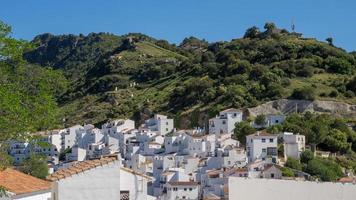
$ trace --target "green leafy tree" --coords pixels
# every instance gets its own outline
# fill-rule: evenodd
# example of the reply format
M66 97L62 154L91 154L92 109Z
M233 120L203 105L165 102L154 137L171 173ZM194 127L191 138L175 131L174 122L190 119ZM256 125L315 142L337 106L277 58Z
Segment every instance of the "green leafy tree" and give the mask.
M21 171L27 174L29 174L35 177L43 179L48 175L48 170L47 159L45 156L36 154L32 154L28 159L24 160L23 165L22 163Z
M244 35L244 38L257 38L260 33L260 31L258 27L254 26L252 27L247 29Z
M255 119L255 124L260 126L264 126L266 123L266 119L265 115L261 114L262 115L257 115L257 117Z
M299 160L289 157L288 157L286 162L285 165L287 167L298 170L302 170L302 166L303 167L301 163L300 164Z
M323 181L335 181L339 179L339 178L343 176L343 173L339 165L333 161L325 159L317 158L319 159L314 159L309 161L306 168L306 172L310 174L318 177Z
M325 61L327 68L330 72L338 73L342 74L346 74L350 75L354 74L355 70L355 68L349 61L342 58L338 58L333 56L329 56Z
M292 93L291 97L295 99L306 100L312 100L312 102L315 98L315 89L311 87L304 87L302 88L298 88L294 89L293 93Z
M244 122L236 123L235 125L234 134L235 138L236 138L241 142L239 143L245 144L246 142L246 136L251 134L255 133L256 130L248 123L250 122L242 121Z
M295 174L294 173L291 169L284 167L280 170L282 171L282 176L285 177L295 177Z
M327 38L326 39L326 40L330 46L334 46L333 42L333 38L331 37Z
M314 159L314 154L313 152L309 150L305 150L305 151L301 153L300 158L301 162L306 164L306 163L310 162L309 161Z
M335 129L332 129L329 133L324 142L330 151L335 152L341 152L345 153L350 147L349 143L347 141L347 135L339 130Z
M44 130L53 127L58 123L56 98L64 91L66 86L65 79L62 74L50 69L28 64L23 58L23 54L31 48L30 44L24 41L14 39L10 37L11 27L0 21L0 150L3 154L5 150L6 141L14 139L23 139L28 136L25 132ZM6 167L7 159L2 159L0 162L1 167Z

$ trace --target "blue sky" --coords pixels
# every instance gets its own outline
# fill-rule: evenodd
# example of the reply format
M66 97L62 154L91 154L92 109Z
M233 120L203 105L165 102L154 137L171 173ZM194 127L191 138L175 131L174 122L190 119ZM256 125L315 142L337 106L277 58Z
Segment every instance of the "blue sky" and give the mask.
M131 32L140 32L161 39L165 39L174 43L178 43L188 36L194 36L212 41L230 40L234 38L242 37L246 29L254 25L262 27L266 21L275 22L279 27L290 29L292 20L295 22L297 32L301 32L307 37L313 37L323 40L328 37L333 37L336 45L350 51L356 50L356 1L352 0L220 0L62 0L58 1L50 0L1 0L0 19L13 26L13 37L30 40L36 35L42 33L64 34L69 33L77 34L82 33L87 34L91 32L109 32L120 35Z

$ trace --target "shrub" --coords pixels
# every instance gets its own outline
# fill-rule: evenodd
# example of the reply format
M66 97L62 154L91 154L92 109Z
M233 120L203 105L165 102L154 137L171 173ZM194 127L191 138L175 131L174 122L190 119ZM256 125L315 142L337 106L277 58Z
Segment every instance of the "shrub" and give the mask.
M303 167L301 163L300 164L299 160L289 157L288 156L287 162L286 160L285 166L290 168L298 170L302 170L302 166Z
M294 89L294 90L291 96L292 98L302 100L314 100L315 98L315 92L314 88L310 87L306 87L302 88L298 88Z
M301 153L300 157L300 161L303 163L307 163L311 160L314 159L314 154L313 152L309 150L305 150L305 151Z
M339 178L343 176L343 173L339 165L333 161L325 159L323 159L317 158L319 159L314 159L309 161L306 170L306 172L318 177L323 181L335 181L339 179Z
M353 92L350 90L349 90L345 92L345 97L353 98L355 96L354 92Z
M285 167L281 169L282 172L282 176L287 177L294 177L295 175L293 171L291 169L287 168L285 168Z
M337 97L338 96L338 92L335 90L334 90L330 92L329 96L332 97Z

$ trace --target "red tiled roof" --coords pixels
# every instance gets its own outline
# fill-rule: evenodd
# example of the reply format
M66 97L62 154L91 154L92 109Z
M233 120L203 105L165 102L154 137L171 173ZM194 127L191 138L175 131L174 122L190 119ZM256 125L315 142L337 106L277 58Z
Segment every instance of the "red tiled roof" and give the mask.
M44 190L49 190L50 188L50 182L43 180L37 178L23 173L13 169L8 168L0 172L0 186L4 188L8 191L17 195L41 191Z
M111 156L104 157L100 159L88 160L80 162L77 163L70 167L65 169L59 170L56 172L47 177L47 180L52 181L57 181L71 176L82 172L87 171L96 167L105 165L112 162L117 161L118 159L117 155L109 155Z

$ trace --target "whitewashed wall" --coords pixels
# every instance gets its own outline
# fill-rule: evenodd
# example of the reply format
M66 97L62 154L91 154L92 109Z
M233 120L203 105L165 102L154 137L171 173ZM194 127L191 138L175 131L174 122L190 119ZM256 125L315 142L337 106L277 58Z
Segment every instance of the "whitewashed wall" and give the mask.
M54 184L53 191L56 196L56 200L97 200L101 199L110 200L116 200L120 199L120 163L121 162L117 161L101 166L95 168L61 180Z
M250 179L246 178L230 177L229 180L229 199L234 200L287 200L285 199L292 200L356 200L356 185L345 185L337 183L322 183L302 181L281 180L271 179Z

